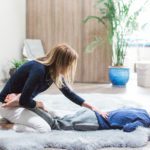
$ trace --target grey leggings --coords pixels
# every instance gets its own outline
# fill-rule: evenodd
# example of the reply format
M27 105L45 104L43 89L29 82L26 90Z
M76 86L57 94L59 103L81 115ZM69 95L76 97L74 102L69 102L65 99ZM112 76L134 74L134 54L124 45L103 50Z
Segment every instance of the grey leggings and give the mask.
M60 130L60 128L56 118L54 119L51 115L50 113L46 112L43 110L39 108L27 108L31 111L32 111L41 117L49 124L51 128L56 130Z
M37 108L32 108L28 110L30 110L37 114L41 117L50 125L51 129L56 130L78 130L82 131L97 130L99 127L96 115L95 116L95 112L93 112L90 110L81 110L76 112L75 114L71 115L67 115L62 118L56 117L55 118L51 116L51 114L44 111L44 110Z

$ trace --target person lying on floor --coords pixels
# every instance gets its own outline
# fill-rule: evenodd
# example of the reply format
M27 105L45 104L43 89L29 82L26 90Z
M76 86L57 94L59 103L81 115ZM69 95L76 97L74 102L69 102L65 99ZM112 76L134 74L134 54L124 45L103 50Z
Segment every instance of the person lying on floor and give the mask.
M39 126L42 119L45 121L44 126L45 133L51 130L76 130L85 131L111 129L121 129L126 132L130 132L135 130L136 128L140 126L145 127L149 127L150 125L150 117L146 110L142 109L134 108L122 108L111 111L108 112L108 118L105 118L101 115L95 111L89 110L90 109L82 108L83 109L77 111L76 113L67 115L63 117L52 116L51 113L46 112L43 110L38 108L30 109L23 108L19 107L9 108L5 108L1 107L0 110L0 115L8 120L13 123L21 124L26 126L35 128L36 125ZM40 119L40 121L36 124L35 118L37 117L41 118ZM32 120L34 123L31 125ZM17 122L15 119L17 118ZM19 117L20 120L18 120Z

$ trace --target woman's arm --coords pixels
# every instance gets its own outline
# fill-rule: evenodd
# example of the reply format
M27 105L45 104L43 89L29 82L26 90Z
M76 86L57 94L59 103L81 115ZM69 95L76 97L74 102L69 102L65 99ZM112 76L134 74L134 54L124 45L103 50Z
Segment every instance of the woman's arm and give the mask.
M67 97L67 98L78 105L82 106L85 101L85 100L76 94L67 84L64 79L63 77L62 79L64 86L63 84L61 88L58 89Z
M41 76L40 71L36 70L38 71L35 70L35 72L33 71L30 72L28 77L26 81L22 91L21 94L19 101L19 104L24 107L31 108L37 107L36 106L36 102L33 100L32 95L32 94L37 86L38 86L38 84L41 79L40 80Z
M2 107L18 107L19 105L19 101L21 94L21 93L18 94L14 93L10 93L12 94L8 94L6 97L5 102L7 103L2 104ZM43 103L44 102L38 101L36 101L36 107L39 108L40 108L46 111L47 113L48 111L45 107Z
M34 67L29 73L27 79L26 78L25 84L21 92L21 95L19 97L19 105L24 106L22 107L32 108L36 107L36 103L33 99L32 94L37 87L40 81L44 74L43 73L39 68ZM10 107L16 104L17 100L13 100L11 103L9 102L10 103L4 106L10 106Z
M62 80L64 84L62 87L63 88L59 88L62 93L69 99L73 102L81 106L85 107L94 111L96 111L105 118L109 117L107 116L109 115L105 112L100 111L100 110L88 103L82 98L76 94L76 93L72 91L66 83L63 77Z

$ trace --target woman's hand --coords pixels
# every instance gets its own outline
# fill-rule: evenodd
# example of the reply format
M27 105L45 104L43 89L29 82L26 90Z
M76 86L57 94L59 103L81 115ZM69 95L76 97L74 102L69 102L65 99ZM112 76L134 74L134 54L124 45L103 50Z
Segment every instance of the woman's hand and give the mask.
M86 102L85 102L81 105L94 111L95 111L101 115L102 115L103 118L107 119L108 117L108 113L107 112L103 112L98 109L95 107L91 105Z
M100 114L103 118L107 119L109 114L107 113L109 112L103 112L98 109L94 107L93 106L92 110L95 111Z
M2 107L15 107L19 106L19 98L21 94L11 93L12 94L8 94L5 99L4 102L6 103L2 104Z
M17 99L12 99L14 100L10 100L6 103L4 103L0 106L5 107L18 107L19 105L19 100Z
M17 99L15 100L19 100L19 99L21 95L21 93L18 94L14 93L10 93L12 94L8 94L5 99L4 102L8 103L7 102Z
M44 111L48 112L48 111L45 107L43 102L41 101L36 101L36 107L44 110Z
M2 104L2 107L16 107L20 106L19 103L19 99L21 95L21 92L20 94L12 93L10 94L8 94L5 99L5 100L3 101L7 103ZM36 102L36 107L42 109L47 112L49 111L45 108L45 107L43 102L39 101Z

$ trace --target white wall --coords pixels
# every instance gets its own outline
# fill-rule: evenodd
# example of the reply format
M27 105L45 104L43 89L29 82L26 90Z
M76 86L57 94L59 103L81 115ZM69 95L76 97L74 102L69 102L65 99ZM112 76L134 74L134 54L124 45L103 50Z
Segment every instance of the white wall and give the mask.
M12 65L11 62L13 59L21 59L21 50L23 43L24 38L25 40L26 26L26 4L25 0L0 0L0 81L10 77L8 73L11 66Z

